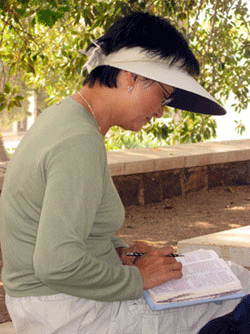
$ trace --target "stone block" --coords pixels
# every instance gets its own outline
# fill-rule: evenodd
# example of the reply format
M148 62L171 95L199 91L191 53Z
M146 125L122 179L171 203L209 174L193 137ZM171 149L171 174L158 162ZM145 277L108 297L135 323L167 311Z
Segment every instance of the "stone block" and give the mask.
M141 178L140 176L130 175L126 175L128 176L114 176L113 179L115 186L124 205L124 206L135 205L141 204L139 199L140 195L141 183L142 183Z
M166 198L170 198L181 195L182 193L181 181L180 174L181 169L175 169L177 170L164 171L160 173L161 184L162 188L162 195L164 199Z
M160 173L156 172L152 173L147 173L143 174L142 179L143 177L144 200L144 204L152 203L161 201L163 199L162 186L161 180Z
M231 186L236 185L243 185L250 184L250 161L242 161L240 162L233 162L229 163L212 165L207 167L208 171L208 189L218 186L222 186L227 185Z
M203 167L184 168L180 175L181 179L182 194L184 194L194 191L204 190L202 189L207 189L208 184L207 181L207 166L201 166Z

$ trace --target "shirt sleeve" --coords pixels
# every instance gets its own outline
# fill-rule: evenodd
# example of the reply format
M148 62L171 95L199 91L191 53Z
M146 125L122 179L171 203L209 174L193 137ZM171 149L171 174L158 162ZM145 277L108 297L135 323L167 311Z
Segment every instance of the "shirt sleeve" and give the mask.
M121 238L113 236L112 239L111 239L115 248L124 247L126 248L129 247L127 243L124 242Z
M35 277L44 284L59 292L83 298L104 301L113 301L139 298L142 294L143 288L142 275L137 267L108 264L88 254L87 250L86 241L91 231L97 210L103 191L104 168L106 156L101 143L95 136L90 134L85 136L81 135L55 148L48 153L43 166L46 184L46 188L38 227L37 236L33 258Z

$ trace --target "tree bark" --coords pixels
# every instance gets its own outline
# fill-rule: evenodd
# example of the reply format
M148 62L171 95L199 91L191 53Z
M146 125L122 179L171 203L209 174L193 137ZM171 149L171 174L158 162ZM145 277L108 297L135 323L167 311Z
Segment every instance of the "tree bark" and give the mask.
M0 136L0 161L8 161L9 159L9 157L5 149L3 141L1 135Z

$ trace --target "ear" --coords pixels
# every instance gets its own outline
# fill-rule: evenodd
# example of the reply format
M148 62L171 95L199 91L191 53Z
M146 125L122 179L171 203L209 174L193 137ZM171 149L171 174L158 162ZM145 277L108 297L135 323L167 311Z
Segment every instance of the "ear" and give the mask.
M135 74L127 71L125 71L127 80L128 86L134 87L136 81L138 77L139 76Z

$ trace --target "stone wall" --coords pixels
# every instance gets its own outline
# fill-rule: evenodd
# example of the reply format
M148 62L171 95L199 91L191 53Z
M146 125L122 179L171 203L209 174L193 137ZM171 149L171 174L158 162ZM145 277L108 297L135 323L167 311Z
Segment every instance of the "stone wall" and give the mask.
M250 184L250 161L239 161L234 162L188 168L177 169L153 172L122 176L113 176L114 183L125 206L136 204L137 205L142 205L160 201L164 199L180 195L184 195L189 192L193 191L206 190L219 186L223 186L246 185Z

